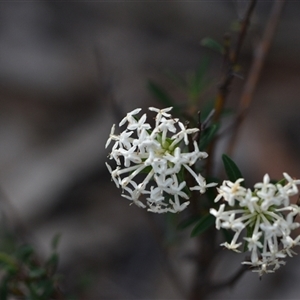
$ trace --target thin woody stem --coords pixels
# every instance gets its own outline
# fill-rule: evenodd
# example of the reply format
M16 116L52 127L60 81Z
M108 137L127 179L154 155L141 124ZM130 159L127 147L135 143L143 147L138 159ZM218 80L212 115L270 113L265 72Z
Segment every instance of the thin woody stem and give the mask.
M198 251L196 261L196 272L189 297L190 300L195 300L204 299L212 290L212 282L210 282L209 273L215 252L215 246L216 232L213 227L198 237ZM248 7L241 25L236 46L231 53L229 47L229 39L226 35L224 42L225 44L224 59L228 66L219 86L214 109L216 110L213 117L214 123L219 121L228 95L229 89L234 77L234 69L239 59L241 48L245 38L250 23L250 19L257 1L258 0L251 0ZM213 162L213 155L216 143L216 138L210 145L208 152L209 155L206 166L206 174L207 176L211 175L211 171Z
M270 47L276 31L280 18L282 12L286 1L284 0L276 0L273 5L273 7L267 24L261 41L258 45L255 51L254 56L254 60L250 69L248 77L241 96L237 116L234 122L233 133L229 142L227 152L230 156L232 153L235 146L238 134L238 130L241 126L249 109L258 80L260 76L261 72L265 59Z
M230 59L232 64L236 64L238 61L240 54L241 49L248 29L250 24L250 19L254 10L257 0L252 0L249 4L248 8L245 15L244 19L241 25L240 32L237 42L235 51L232 52L231 55Z
M215 105L214 122L218 122L220 120L221 114L224 108L227 97L229 92L229 88L233 80L234 76L234 69L238 61L240 54L241 48L245 38L248 29L250 24L250 20L254 10L257 0L251 0L246 11L245 16L241 24L240 30L238 36L236 46L231 53L228 48L229 38L230 37L226 36L224 41L226 50L224 54L224 59L229 61L227 62L228 66L226 72L221 80L216 98ZM213 162L216 139L211 142L208 151L209 155L207 161L206 169L207 171L207 175L210 175L212 167Z
M251 0L248 7L241 25L237 40L236 46L234 50L229 53L229 65L228 69L219 86L217 97L215 105L215 110L214 121L219 121L220 117L222 111L229 91L230 86L234 77L234 68L238 61L243 43L248 29L250 24L250 19L254 10L257 0Z

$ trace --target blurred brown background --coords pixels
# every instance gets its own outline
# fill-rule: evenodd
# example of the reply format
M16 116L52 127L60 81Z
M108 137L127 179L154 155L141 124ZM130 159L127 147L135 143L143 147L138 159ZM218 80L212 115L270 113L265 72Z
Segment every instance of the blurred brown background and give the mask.
M182 74L195 70L205 55L211 55L213 73L218 74L222 61L221 57L200 45L201 39L208 36L221 42L224 33L243 15L247 1L144 2L84 1L72 2L43 1L39 2L0 2L0 186L14 207L13 211L3 200L3 210L12 225L18 222L18 214L31 233L31 240L43 256L49 251L49 243L55 233L63 233L59 248L61 256L60 270L65 276L65 290L79 293L86 282L85 299L182 299L176 288L169 279L160 261L157 247L143 211L129 204L111 182L104 164L107 154L104 146L113 123L117 123L126 112L137 107L158 106L157 102L145 87L149 78L170 88L162 72L166 69ZM276 179L285 171L296 177L300 178L300 133L299 112L300 28L299 24L300 2L288 1L278 31L261 77L249 116L242 129L235 155L236 160L251 183L261 180L266 171ZM267 276L260 282L255 274L246 274L234 289L212 295L212 299L297 299L300 291L298 282L300 262L295 258L275 274ZM242 52L242 72L246 77L253 49L261 35L272 5L272 1L258 1L251 29ZM173 253L184 283L188 285L192 263L183 259L183 252ZM230 107L235 107L244 80L236 79L229 98ZM228 267L234 269L234 257L227 264L220 262L217 277L227 276Z

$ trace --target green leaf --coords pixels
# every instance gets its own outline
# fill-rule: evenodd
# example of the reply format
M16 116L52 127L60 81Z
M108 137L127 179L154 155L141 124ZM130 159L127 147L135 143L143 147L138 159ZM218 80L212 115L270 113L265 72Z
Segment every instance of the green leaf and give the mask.
M54 286L52 281L50 280L45 280L41 282L40 289L44 290L43 291L42 295L40 296L40 300L45 299L43 300L54 299L50 297L53 294L54 290Z
M56 251L61 238L61 234L59 233L55 235L52 240L51 243L52 250Z
M18 266L17 262L13 257L6 253L2 252L0 252L0 259L1 267L5 269L10 273L16 272L18 268Z
M165 107L173 107L173 109L175 112L175 113L179 114L180 112L174 101L163 88L151 81L148 81L148 88L154 97L155 96L164 106Z
M192 237L193 237L197 236L201 234L211 227L215 222L215 218L213 215L209 214L203 216L199 221L192 231L191 236Z
M30 288L28 285L28 287L30 291L30 300L44 300L55 299L52 297L54 289L53 283L49 280L42 280L37 283L33 284L31 284Z
M26 285L29 290L29 297L27 297L31 300L41 300L41 298L39 294L38 287L32 282L27 283Z
M18 257L21 261L26 262L24 261L29 261L33 254L34 254L34 250L33 250L32 246L28 245L23 245L19 247L16 252L16 257Z
M193 224L198 221L199 221L200 217L198 216L192 216L188 218L178 224L177 228L178 230L182 230L185 229Z
M37 279L42 277L46 275L46 270L42 268L36 268L34 269L29 271L28 274L29 278L33 279Z
M189 88L188 92L189 94L189 98L194 102L199 99L200 96L204 91L207 88L211 85L211 80L207 78L207 75L210 63L209 59L207 57L202 60L202 61L200 65L196 70L196 71L191 77L189 81Z
M8 278L2 278L0 288L0 299L3 300L7 300L8 298Z
M186 83L185 79L178 75L173 72L174 71L169 70L165 70L164 73L177 87L182 89L182 90L186 91L187 87L187 83Z
M220 126L219 123L214 123L216 124L213 124L205 130L204 131L200 138L199 148L201 151L205 149L215 136Z
M241 173L241 172L237 166L233 161L231 158L230 158L225 154L223 154L222 157L223 162L225 170L229 180L233 182L234 182L238 179L243 177ZM243 185L243 182L240 184Z
M54 274L57 268L59 260L59 257L57 253L53 253L46 262L45 265L46 270L47 268L47 272L50 276Z
M287 182L285 178L282 179L278 181L276 180L270 180L270 182L274 184L278 184L282 186L284 186Z
M203 46L208 48L221 54L223 53L223 46L215 40L211 38L207 38L209 37L202 39L201 44Z
M172 106L173 106L173 101L172 99L163 88L151 81L148 81L148 87L151 93L167 107Z
M201 122L204 122L211 113L214 108L215 104L215 99L213 99L215 98L211 99L207 101L202 105L201 112Z

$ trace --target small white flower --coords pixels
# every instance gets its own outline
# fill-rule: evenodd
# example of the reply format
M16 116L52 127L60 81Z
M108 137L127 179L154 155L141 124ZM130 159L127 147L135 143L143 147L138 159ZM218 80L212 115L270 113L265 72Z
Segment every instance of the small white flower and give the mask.
M199 129L197 128L187 128L182 124L184 123L178 122L179 128L180 126L181 131L179 132L171 138L175 138L175 142L177 139L180 140L183 138L186 145L190 144L189 143L188 137L189 135L199 131Z
M108 159L114 160L117 165L115 171L107 163L107 167L117 187L121 187L124 190L122 196L132 201L141 208L148 208L148 211L159 213L171 212L175 213L183 210L188 206L189 202L181 199L189 199L190 195L190 191L195 190L204 193L207 188L217 185L213 183L206 184L206 179L192 168L197 161L207 158L207 153L200 151L196 141L193 141L193 149L191 153L187 147L192 138L189 136L200 130L196 128L187 128L176 118L172 118L171 111L172 107L161 109L150 107L149 110L156 113L154 129L147 122L147 115L143 114L139 119L140 108L134 110L126 115L119 124L120 127L127 123L126 128L118 135L115 134L115 125L112 127L106 147L113 141L115 141ZM189 172L194 180L194 186L188 186L186 181L179 180L184 169Z
M247 192L247 190L239 184L245 179L241 178L234 183L230 181L224 181L220 188L217 188L219 195L216 197L215 202L217 202L221 199L224 198L225 202L226 200L230 206L234 206L235 200L243 199Z
M156 128L160 122L162 117L170 118L172 115L167 113L167 112L172 110L173 107L166 108L164 109L160 109L152 107L149 107L149 110L152 111L156 112L157 114L155 120L156 118Z
M118 140L118 137L114 135L115 128L115 124L114 123L111 129L111 131L109 137L109 138L106 143L105 146L105 148L107 148L113 139Z
M128 113L127 113L126 117L125 117L120 121L119 125L120 127L124 125L127 121L129 124L128 126L133 126L131 125L136 123L136 119L133 116L137 114L141 111L141 108L138 108L134 110Z
M221 227L222 221L224 221L224 217L223 213L225 208L225 204L220 204L218 212L216 209L212 208L210 210L210 215L211 213L214 217L215 215L216 221L216 228L219 230ZM226 217L227 219L227 216Z
M230 244L227 242L223 243L220 245L223 246L230 250L234 251L235 252L239 253L241 252L238 248L243 244L241 243L237 243L239 244L233 243L231 242Z
M284 185L280 183L276 184L271 183L268 173L264 176L263 181L254 185L254 190L246 189L239 184L244 180L239 178L236 182L225 181L218 189L218 194L214 202L225 201L220 205L218 210L211 208L210 213L216 217L216 229L229 229L235 232L231 242L220 244L227 248L237 252L242 245L240 235L244 232L247 236L242 238L246 243L246 247L251 253L251 259L242 263L252 266L254 272L258 272L261 277L263 274L273 272L281 266L285 264L284 259L287 255L291 256L295 253L292 249L296 246L300 245L300 235L294 239L290 236L293 230L299 227L299 223L295 221L295 217L300 214L300 208L294 204L290 204L290 196L298 194L298 187L300 180L292 179L288 174L284 173L284 178L288 181Z

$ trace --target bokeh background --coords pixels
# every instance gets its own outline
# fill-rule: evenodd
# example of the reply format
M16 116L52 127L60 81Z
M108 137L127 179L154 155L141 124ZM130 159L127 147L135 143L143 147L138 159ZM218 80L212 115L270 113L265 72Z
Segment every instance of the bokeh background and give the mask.
M147 81L151 79L168 89L182 102L181 96L165 77L164 71L169 70L184 75L195 70L204 57L209 56L211 61L210 74L215 74L215 85L211 88L216 92L222 58L217 54L201 46L200 41L207 36L221 42L224 34L242 17L247 1L159 1L151 2L121 1L50 1L14 2L0 2L0 182L3 214L11 227L26 226L27 239L36 246L42 258L47 255L52 237L57 233L63 234L59 245L60 271L64 276L64 288L66 292L82 295L83 299L182 299L177 287L168 276L146 216L142 210L129 205L111 181L104 164L108 153L104 146L113 123L117 123L126 112L137 107L160 106L147 90ZM242 129L234 157L250 183L259 181L267 171L273 178L281 178L283 170L296 177L300 178L300 143L299 100L300 43L299 2L288 1L285 10L259 82L248 118ZM296 257L276 274L265 276L261 282L254 273L246 274L234 288L212 295L212 299L297 299L300 291L298 284L300 261ZM272 1L258 1L250 32L242 51L241 72L246 78L253 50L260 38L271 9ZM182 249L172 253L179 274L187 288L193 265L184 255L194 246L192 241ZM227 259L219 262L216 275L219 279L243 259L229 254ZM228 102L232 108L236 108L244 79L235 79Z

